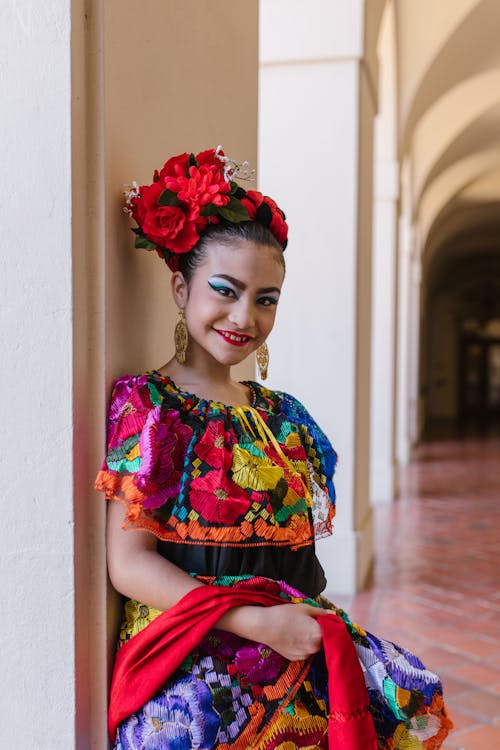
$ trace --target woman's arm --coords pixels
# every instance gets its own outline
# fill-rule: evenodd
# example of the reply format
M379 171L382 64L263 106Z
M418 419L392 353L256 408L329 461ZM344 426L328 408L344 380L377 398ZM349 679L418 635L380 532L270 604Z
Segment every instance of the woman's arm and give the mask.
M151 533L142 529L125 530L121 528L125 518L125 510L123 505L116 501L109 501L107 515L107 532L106 537L108 570L111 582L116 590L124 595L162 611L169 609L190 591L203 584L157 553L157 538Z
M124 507L116 501L110 501L108 505L107 528L107 558L109 575L114 588L124 595L162 611L169 609L191 590L204 585L157 553L157 539L151 532L138 529L127 531L121 528L125 515ZM321 644L321 630L315 618L326 611L304 604L285 604L269 607L252 606L248 605L233 608L220 618L217 627L245 638L266 644L289 660L301 660L319 651Z

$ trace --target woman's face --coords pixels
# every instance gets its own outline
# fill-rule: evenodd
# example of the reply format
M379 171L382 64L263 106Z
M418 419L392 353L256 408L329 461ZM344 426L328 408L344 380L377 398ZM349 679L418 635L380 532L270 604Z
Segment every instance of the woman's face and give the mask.
M212 358L218 363L231 366L240 362L263 343L273 327L284 274L284 269L280 262L277 249L244 240L237 240L229 246L213 240L208 248L206 258L195 270L188 286L180 273L173 281L174 296L178 305L184 309L189 336L188 353L193 363L199 356Z

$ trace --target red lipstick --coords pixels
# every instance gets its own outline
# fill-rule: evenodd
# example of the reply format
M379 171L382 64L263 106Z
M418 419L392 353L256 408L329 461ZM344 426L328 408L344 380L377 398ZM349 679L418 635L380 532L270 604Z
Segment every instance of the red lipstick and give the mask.
M247 335L239 334L233 331L229 331L214 329L223 339L223 340L232 345L241 347L244 346L252 340L252 337Z

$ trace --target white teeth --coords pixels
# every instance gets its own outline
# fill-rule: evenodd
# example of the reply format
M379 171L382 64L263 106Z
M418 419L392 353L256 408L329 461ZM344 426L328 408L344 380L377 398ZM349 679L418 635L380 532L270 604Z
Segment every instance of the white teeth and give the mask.
M231 340L240 343L248 340L248 337L244 337L236 336L236 335L225 332L224 335Z

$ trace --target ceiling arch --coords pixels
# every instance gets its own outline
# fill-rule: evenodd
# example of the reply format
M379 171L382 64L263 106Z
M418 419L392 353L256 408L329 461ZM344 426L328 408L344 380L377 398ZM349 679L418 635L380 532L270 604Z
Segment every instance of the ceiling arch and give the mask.
M426 274L430 265L434 263L436 258L445 257L451 253L459 254L464 253L477 253L479 248L484 252L499 254L500 250L500 215L498 203L470 203L457 198L454 202L448 204L435 221L426 239L422 260L424 274Z
M457 198L461 192L477 180L485 175L495 171L500 167L500 149L491 148L458 161L441 173L426 190L421 199L418 209L418 222L424 237L428 235L434 222L447 205Z
M462 81L483 71L500 66L500 46L498 42L498 30L500 22L500 5L497 0L455 1L451 12L448 3L431 3L426 14L424 6L429 2L409 3L399 0L400 37L400 145L401 153L406 153L410 148L413 133L419 120L435 102ZM411 6L418 17L412 19ZM414 51L418 44L425 50ZM426 37L430 32L432 41L428 42ZM408 49L404 44L406 38Z
M500 139L498 124L500 120L500 68L486 71L478 75L465 80L446 93L430 107L420 120L413 135L411 148L413 195L414 203L418 203L423 191L440 173L458 161L475 152L484 148L490 143Z

